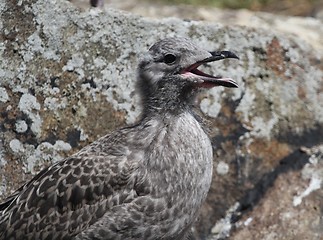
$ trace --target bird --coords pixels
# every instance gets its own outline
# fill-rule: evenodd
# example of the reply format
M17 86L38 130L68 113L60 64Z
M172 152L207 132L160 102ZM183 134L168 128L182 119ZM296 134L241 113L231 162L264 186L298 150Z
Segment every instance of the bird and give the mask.
M238 84L230 78L209 75L198 69L201 65L223 59L232 58L238 59L237 55L230 51L208 51L184 37L167 37L156 42L143 55L138 65L136 86L141 97L142 111L139 121L114 131L86 146L78 152L44 169L0 204L0 240L52 239L99 240L118 239L127 240L144 239L183 240L192 238L191 229L210 188L212 178L213 152L210 139L204 126L194 110L195 98L201 90L221 86L237 89Z

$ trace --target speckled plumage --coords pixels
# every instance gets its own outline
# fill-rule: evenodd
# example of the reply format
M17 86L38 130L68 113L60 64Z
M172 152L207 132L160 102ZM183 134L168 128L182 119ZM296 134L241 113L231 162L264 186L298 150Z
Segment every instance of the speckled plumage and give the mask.
M210 187L212 176L212 146L207 135L192 113L190 106L199 88L223 85L229 87L237 87L233 80L203 74L196 68L203 63L226 58L237 58L234 54L227 52L208 52L199 48L185 38L169 38L157 42L141 60L138 70L138 87L142 95L143 107L142 119L135 125L123 128L101 138L75 154L43 170L4 202L0 207L0 239L124 239L187 239L190 227L194 221Z

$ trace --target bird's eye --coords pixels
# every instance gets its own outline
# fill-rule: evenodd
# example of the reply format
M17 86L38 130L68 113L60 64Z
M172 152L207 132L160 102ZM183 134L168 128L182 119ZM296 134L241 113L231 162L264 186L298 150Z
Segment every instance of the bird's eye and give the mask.
M172 54L166 54L164 57L164 62L169 65L171 65L171 64L175 63L176 59L176 56Z

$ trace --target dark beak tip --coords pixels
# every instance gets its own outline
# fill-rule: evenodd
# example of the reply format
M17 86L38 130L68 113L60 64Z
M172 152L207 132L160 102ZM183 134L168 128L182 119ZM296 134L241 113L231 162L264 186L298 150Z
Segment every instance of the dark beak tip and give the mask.
M240 60L240 59L237 55L233 54L235 55L231 58L234 58L238 60Z
M239 59L239 58L234 52L228 51L222 51L221 54L223 54L224 58L232 58Z
M228 80L230 81L226 81L222 83L222 87L223 86L230 88L239 88L239 85L233 80Z
M239 85L236 83L230 83L228 84L224 87L233 88L239 88Z
M239 57L234 53L230 51L213 51L209 53L213 56L209 58L204 60L204 62L207 62L220 60L229 58L238 59L239 61Z

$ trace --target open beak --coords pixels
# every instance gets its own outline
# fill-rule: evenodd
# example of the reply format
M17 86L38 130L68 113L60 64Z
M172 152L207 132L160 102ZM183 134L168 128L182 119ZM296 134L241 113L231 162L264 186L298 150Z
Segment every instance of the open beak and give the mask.
M210 62L216 61L228 58L232 58L239 59L235 54L229 51L220 51L216 52L210 52L212 56L197 62L190 66L182 70L180 74L197 79L197 85L200 87L209 88L217 86L222 86L227 87L236 88L239 86L238 85L235 81L230 78L226 78L221 76L213 76L205 73L197 69L200 65Z

